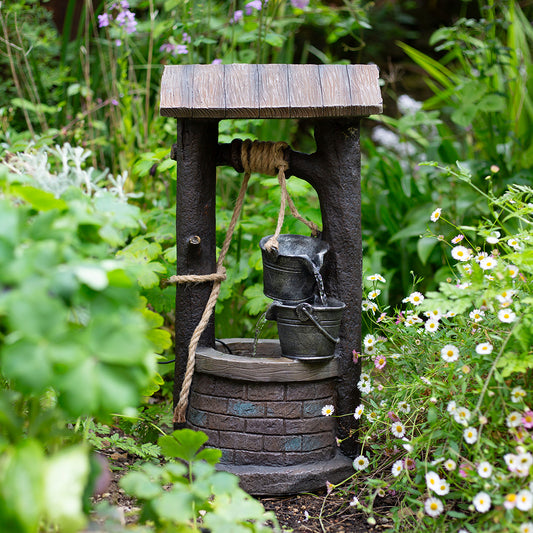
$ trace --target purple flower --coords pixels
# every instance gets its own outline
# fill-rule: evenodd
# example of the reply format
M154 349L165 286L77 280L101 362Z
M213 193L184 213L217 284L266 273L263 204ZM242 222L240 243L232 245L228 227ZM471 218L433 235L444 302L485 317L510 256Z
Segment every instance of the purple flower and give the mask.
M181 54L187 54L188 52L187 46L182 44L165 43L160 47L160 51L163 52L172 54L174 56Z
M137 22L135 19L135 13L128 10L124 10L119 13L116 18L116 21L119 26L123 27L126 33L129 34L135 33L137 24Z
M118 106L119 104L119 103L116 99L112 99L111 102L112 105L114 106Z
M99 28L101 28L109 26L110 22L109 14L108 13L104 13L100 15L98 15L98 24Z
M222 62L222 60L220 59L214 59L212 62L212 64L221 64Z
M246 4L245 7L246 15L248 15L252 14L253 9L255 9L259 11L262 9L262 1L260 0L252 0L252 1Z
M126 0L122 0L120 3L121 8L125 10L129 9L129 2Z
M182 41L185 43L191 43L191 39L190 35L188 35L185 31L182 36Z
M292 7L304 10L308 5L309 3L309 0L291 0L291 3Z
M241 10L236 10L233 16L231 20L230 18L230 23L235 23L242 19L243 17L243 11Z
M120 39L116 39L115 42L115 46L120 47L122 45L122 41Z

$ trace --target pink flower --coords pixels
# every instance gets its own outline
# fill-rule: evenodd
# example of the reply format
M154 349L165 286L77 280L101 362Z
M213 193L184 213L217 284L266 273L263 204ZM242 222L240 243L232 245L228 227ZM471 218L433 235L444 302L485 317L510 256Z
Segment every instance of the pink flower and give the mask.
M388 418L394 422L399 422L400 419L398 417L394 412L390 411L387 414Z
M352 354L353 356L353 360L354 364L356 364L358 363L358 359L360 355L356 350L353 350Z
M104 13L100 15L98 15L98 27L101 28L109 26L110 22L109 15L108 13Z
M386 357L382 355L378 355L374 360L375 367L380 370L384 368L386 364Z
M252 0L252 1L246 4L245 7L246 15L250 15L252 13L253 9L255 9L259 11L262 9L262 1L260 0Z
M309 0L291 0L291 3L292 7L300 9L304 9L308 6L309 2Z
M234 16L230 19L230 23L236 23L243 18L243 10L236 10L233 15Z
M524 412L522 419L522 423L523 427L529 429L533 428L533 410L529 410Z

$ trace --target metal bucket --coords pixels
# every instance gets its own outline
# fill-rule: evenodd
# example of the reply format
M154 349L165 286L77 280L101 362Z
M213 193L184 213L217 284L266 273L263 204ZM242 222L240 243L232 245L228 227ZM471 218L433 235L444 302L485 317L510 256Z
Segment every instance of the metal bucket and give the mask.
M287 305L276 301L268 308L266 319L277 321L278 333L282 355L289 358L307 361L320 361L329 359L334 356L335 347L339 340L338 336L342 317L346 305L342 302L329 298L326 306L312 305L304 302L297 305Z
M264 294L268 297L285 303L294 304L311 301L317 289L317 278L320 274L325 255L329 249L328 243L319 239L300 235L283 234L278 237L278 250L266 251L264 246L271 236L263 237L260 242L260 247L262 251L263 265L263 274Z

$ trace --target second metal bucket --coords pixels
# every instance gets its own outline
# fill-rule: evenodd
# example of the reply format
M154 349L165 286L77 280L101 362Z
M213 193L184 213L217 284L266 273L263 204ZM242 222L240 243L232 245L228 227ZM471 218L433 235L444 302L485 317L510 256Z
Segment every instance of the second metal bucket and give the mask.
M320 270L329 247L328 243L319 239L300 235L283 234L278 237L278 250L266 251L265 244L272 236L263 237L260 242L260 247L262 251L264 292L267 297L287 303L295 304L312 300L314 295L317 291L317 277L321 283Z
M326 306L318 306L307 303L301 303L297 305L287 305L277 301L273 302L267 313L267 319L277 321L278 331L282 355L289 358L307 361L317 361L326 360L333 357L338 338L342 316L345 307L345 303L329 298Z

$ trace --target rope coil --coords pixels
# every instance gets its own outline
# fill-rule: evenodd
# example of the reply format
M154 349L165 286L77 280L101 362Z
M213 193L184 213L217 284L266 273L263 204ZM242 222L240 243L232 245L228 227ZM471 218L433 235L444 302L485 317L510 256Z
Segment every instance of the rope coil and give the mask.
M186 422L186 413L190 389L194 373L196 351L200 338L208 324L220 292L221 283L226 279L226 272L223 266L223 262L230 246L232 236L241 212L251 173L255 172L268 175L277 175L281 191L280 209L275 234L265 243L265 248L269 251L273 248L278 248L278 240L283 222L287 203L293 216L307 225L315 237L318 232L318 226L312 222L305 220L298 212L287 191L285 172L289 166L285 158L285 152L289 145L284 142L270 142L252 141L248 139L243 142L241 149L241 159L244 170L244 176L234 209L217 262L215 273L204 275L176 275L162 281L162 286L183 283L213 282L213 286L200 321L194 331L189 344L187 364L178 402L174 411L173 422L182 423Z

